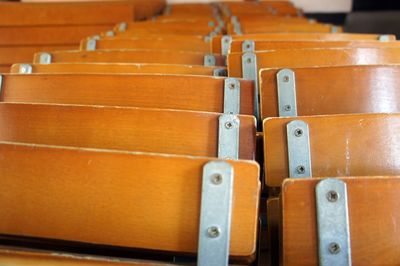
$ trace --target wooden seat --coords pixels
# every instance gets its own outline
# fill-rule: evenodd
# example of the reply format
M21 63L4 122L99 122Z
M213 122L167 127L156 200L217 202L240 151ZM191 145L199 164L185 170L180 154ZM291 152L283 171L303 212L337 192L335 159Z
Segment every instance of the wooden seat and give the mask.
M284 24L278 22L274 24L266 24L250 23L247 25L241 22L240 27L242 34L270 33L325 33L338 32L342 32L342 28L328 24L312 23L302 23ZM232 27L228 29L228 34L236 34Z
M291 15L295 16L298 15L298 8L294 7L292 3L288 1L266 1L252 2L241 2L240 3L236 2L224 3L222 5L226 6L231 14L238 14L249 13L253 14L256 13L269 13L277 16L282 15Z
M7 235L63 240L120 247L138 248L142 250L163 251L178 253L194 254L197 250L202 174L204 165L213 160L209 158L177 156L90 149L82 149L1 142L0 146L2 177L0 204L0 234ZM258 164L248 161L235 160L226 162L234 168L232 220L230 243L230 255L235 258L251 260L255 253L259 194Z
M90 73L100 73L109 74L113 73L128 74L136 74L140 73L155 74L169 74L192 75L215 76L226 76L226 67L218 67L194 65L181 65L159 64L143 64L121 63L53 63L51 64L15 64L9 69L10 73L73 73L77 74Z
M283 180L289 176L287 124L292 121L300 120L308 124L311 165L311 176L315 177L334 176L359 176L392 175L400 174L400 165L397 161L398 152L400 148L396 132L400 124L400 116L396 114L355 114L351 115L308 116L284 118L271 118L264 120L265 180L268 187L280 187Z
M349 232L352 265L397 265L400 260L400 243L397 225L400 220L397 192L400 187L400 178L396 176L382 176L372 177L363 176L359 177L339 178L346 184ZM281 226L282 230L282 265L318 265L318 236L316 202L316 187L322 179L288 179L283 183L282 196L282 222ZM341 252L346 252L343 242L341 244ZM331 217L334 223L336 217ZM342 231L338 231L336 237Z
M200 112L135 108L61 105L0 103L0 124L3 123L4 132L0 132L0 141L31 143L40 144L121 150L212 157L218 157L218 135L219 118L222 114ZM256 136L255 117L239 115L239 159L254 160L255 156ZM187 126L188 121L196 126L196 134L193 134L193 128Z
M224 58L219 55L212 55L215 60L211 61L207 61L205 53L181 51L172 52L168 50L112 50L86 51L72 50L70 51L60 51L46 52L44 57L47 59L43 59L43 53L39 53L35 54L33 62L36 63L82 63L86 62L107 63L146 63L169 64L200 65L210 65L223 66L225 65Z
M279 107L278 94L278 79L282 81L285 76L290 78L295 87L295 96L297 115L302 116L337 114L366 113L395 113L400 112L400 87L399 82L400 66L394 65L371 65L367 66L355 65L353 66L325 67L318 67L283 69L261 69L260 74L261 115L264 120L264 118L280 116L290 116L292 109L285 113L284 106ZM294 72L294 79L291 77Z
M200 111L224 113L224 78L197 76L138 74L132 75L110 74L37 74L32 75L20 74L6 74L2 76L3 80L1 100L5 102L24 102L72 104L116 106L122 106ZM252 115L254 108L253 100L254 86L252 81L240 80L240 114Z

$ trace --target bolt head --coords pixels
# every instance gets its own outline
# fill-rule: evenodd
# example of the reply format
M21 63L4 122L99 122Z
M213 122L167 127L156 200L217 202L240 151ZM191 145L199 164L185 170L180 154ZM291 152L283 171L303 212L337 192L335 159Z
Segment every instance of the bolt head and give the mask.
M305 172L305 167L302 165L300 165L296 167L296 170L297 174L304 174Z
M220 233L220 229L219 228L215 226L212 226L207 229L207 233L208 237L212 238L216 238L219 237Z
M297 137L301 137L303 134L304 133L302 129L300 128L296 128L294 131L294 135Z
M339 198L339 194L335 191L331 190L332 191L327 192L326 196L328 201L331 202L337 202Z
M234 126L233 122L229 121L225 123L225 128L228 129L232 129Z
M340 253L341 249L341 248L340 244L336 243L337 242L333 242L329 244L328 249L331 254L336 254Z

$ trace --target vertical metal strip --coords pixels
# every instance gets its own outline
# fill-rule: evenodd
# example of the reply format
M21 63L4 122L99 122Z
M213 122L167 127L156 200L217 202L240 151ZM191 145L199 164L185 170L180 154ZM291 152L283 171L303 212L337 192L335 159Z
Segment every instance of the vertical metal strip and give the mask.
M19 70L18 70L20 74L31 74L32 72L32 65L28 64L20 64L19 66Z
M238 79L234 78L226 78L224 81L224 113L227 114L239 114L240 112L240 83Z
M254 82L254 115L257 119L257 121L260 121L260 116L259 99L258 78L258 72L256 55L251 52L247 52L242 55L242 77L245 79L253 80Z
M216 64L216 60L215 56L211 54L208 54L204 56L204 66L215 66Z
M279 117L290 117L297 116L296 88L295 83L295 74L293 70L289 69L280 69L277 74L277 87L278 99Z
M218 158L225 159L239 159L239 140L240 120L237 115L227 114L222 114L219 118L219 128L218 135L219 133L218 146Z
M222 35L221 42L221 54L225 56L228 55L230 48L231 43L232 41L232 37L229 35L224 35L223 37Z
M52 57L50 53L43 52L39 54L39 63L42 64L50 64L52 60Z
M254 52L255 50L255 42L252 40L246 40L242 42L242 52Z
M96 50L96 43L97 43L96 39L92 38L91 38L87 40L86 43L86 50L88 51L92 51Z

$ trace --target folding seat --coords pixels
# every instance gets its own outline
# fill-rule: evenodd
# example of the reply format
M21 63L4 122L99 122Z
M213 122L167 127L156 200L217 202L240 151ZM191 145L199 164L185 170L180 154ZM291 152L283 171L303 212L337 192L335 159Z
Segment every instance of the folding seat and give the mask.
M249 13L253 14L260 13L270 13L277 16L284 16L288 15L295 16L299 14L299 10L295 7L294 7L292 3L288 1L260 1L258 2L249 2L241 3L235 2L223 3L222 5L227 7L222 9L225 9L229 11L229 14L235 15L238 14Z
M93 105L139 107L146 108L172 109L224 113L224 98L232 95L238 98L230 103L236 108L236 113L250 115L254 114L254 83L250 81L217 77L195 76L140 74L123 75L119 74L34 74L30 75L22 74L4 74L2 78L2 95L1 100L5 102L50 103ZM240 101L240 106L236 104Z
M201 65L212 66L225 66L225 59L223 56L214 54L206 54L198 52L179 51L173 52L166 50L123 50L106 50L84 51L77 50L45 52L35 54L33 62L36 63L89 63L87 62L96 63L145 63L168 64Z
M140 73L155 74L171 74L192 75L215 76L226 76L227 72L225 67L218 67L194 65L182 65L160 64L143 64L121 63L53 63L51 64L15 64L6 72L23 74L36 73L73 73L77 74L82 73L105 73L110 74L114 73L125 74L136 74Z
M340 27L329 24L313 23L297 23L289 24L285 23L285 24L277 22L277 23L266 24L254 23L250 23L247 26L246 23L240 23L240 33L243 34L271 33L331 33L342 32L342 28ZM228 34L238 34L236 30L232 28L228 28Z

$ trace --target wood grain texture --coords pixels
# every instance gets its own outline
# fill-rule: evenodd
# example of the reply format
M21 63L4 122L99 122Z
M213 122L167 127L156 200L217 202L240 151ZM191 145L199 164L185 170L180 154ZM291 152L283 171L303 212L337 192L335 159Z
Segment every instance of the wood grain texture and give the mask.
M245 40L251 40L258 41L256 40L275 41L282 40L291 41L321 40L328 41L348 41L352 40L354 41L359 40L357 41L373 40L378 41L380 35L376 34L365 34L343 33L337 33L333 34L329 33L262 33L258 34L232 35L233 41L238 40L244 41ZM211 49L213 53L221 53L221 36L214 36L211 41ZM396 35L388 35L390 41L396 41Z
M399 82L400 66L378 65L371 65L369 66L351 66L327 67L291 68L295 73L297 112L299 116L338 114L365 113L393 113L400 112L400 87ZM261 107L262 118L274 117L279 116L279 112L277 90L277 80L276 75L279 69L265 69L260 71L260 85Z
M91 73L97 73L110 74L114 73L125 74L169 74L190 75L213 76L214 69L227 69L224 67L212 67L196 65L182 65L160 64L144 64L122 63L54 63L50 64L31 64L32 68L32 73L43 73L52 74L59 73L72 73L76 74ZM20 64L14 64L8 71L11 73L19 73L20 68Z
M121 152L102 150L80 149L9 143L0 143L0 173L1 177L0 196L0 234L37 237L146 249L160 251L195 253L197 249L202 172L203 166L212 159L208 158L165 155L159 156L153 154ZM249 257L255 252L259 194L259 167L255 162L238 160L229 162L235 169L230 254L237 257Z
M348 65L363 65L386 64L396 64L400 63L400 49L395 47L382 47L380 48L343 48L309 49L286 49L271 51L264 51L256 52L258 69L267 68L280 68L303 67L343 66ZM232 53L227 56L228 68L228 75L232 77L242 77L241 53Z
M267 237L269 245L268 244L270 254L269 259L270 265L279 265L280 248L279 229L281 222L281 218L280 205L279 198L268 198L266 203L267 205Z
M32 62L34 54L38 52L49 50L69 50L77 48L77 45L58 45L54 46L40 45L38 46L0 46L0 64L6 64L10 65L16 63Z
M27 104L0 103L0 129L0 141L6 141L54 145L110 149L199 156L218 157L218 121L220 114L212 113L152 109L87 106ZM256 125L255 118L251 116L239 116L240 122L239 159L255 160L256 135ZM187 127L188 123L195 125L195 132L192 127Z
M11 66L9 65L0 65L0 73L9 73L10 71Z
M115 27L115 35L121 37L121 36L126 37L133 36L137 33L143 33L156 34L160 32L164 34L168 33L178 35L200 35L204 36L208 34L215 29L211 27L207 23L203 22L196 22L198 21L184 23L171 21L172 22L147 21L142 22L134 23L128 23L126 30L122 32L118 30L118 26Z
M400 164L397 159L400 148L400 140L397 133L400 126L400 114L355 114L351 115L307 116L299 118L272 118L264 120L264 131L265 173L267 185L273 187L281 186L283 179L289 176L288 167L286 124L294 120L301 120L307 122L309 127L311 160L313 177L334 176L363 176L386 175L400 175Z
M52 63L66 63L64 62L73 63L93 62L112 63L147 63L170 64L200 65L204 65L204 53L183 51L178 51L172 52L168 50L110 50L88 51L70 50L72 51L49 51L52 57ZM224 58L220 55L214 55L216 59L216 66L225 66ZM39 63L39 52L34 57L34 63Z
M316 23L314 24L310 23L305 24L291 24L259 25L260 26L255 25L241 26L242 33L245 34L268 33L282 33L280 32L288 33L292 33L290 32L297 33L331 33L333 29L333 26L328 24L322 24ZM342 28L337 28L338 32L342 32Z
M400 177L354 177L350 178L340 178L347 184L347 192L351 243L352 265L400 265L400 241L398 227L400 216L399 210L400 206L398 199L397 192L400 187ZM318 265L318 259L315 200L315 187L320 179L287 179L284 183L282 191L282 225L283 247L282 265Z
M116 74L38 74L31 75L18 74L3 75L3 83L1 100L5 102L24 102L49 103L121 106L202 111L223 113L224 78L218 77L170 75L142 74L132 74L128 75ZM241 107L241 114L253 115L253 99L254 91L253 82L241 79L241 95L240 99Z

